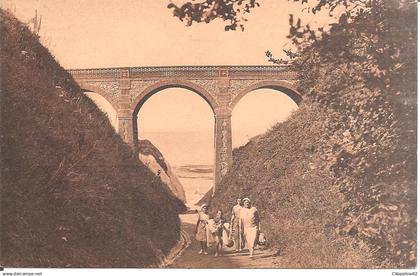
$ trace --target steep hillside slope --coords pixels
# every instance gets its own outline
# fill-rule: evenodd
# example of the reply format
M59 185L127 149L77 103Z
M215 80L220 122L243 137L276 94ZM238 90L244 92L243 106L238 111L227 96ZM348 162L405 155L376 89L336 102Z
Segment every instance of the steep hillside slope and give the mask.
M292 66L299 74L298 90L303 94L305 102L289 121L274 127L271 131L236 151L233 167L218 189L213 202L213 209L220 208L229 209L238 196L250 196L261 211L263 229L274 242L281 245L286 255L292 257L290 266L305 267L364 267L414 268L417 262L417 200L416 196L417 184L416 172L417 158L417 3L410 1L373 1L368 9L363 11L343 13L338 22L317 36L310 28L290 18L291 27L289 36L299 52L290 54L293 58Z
M139 158L154 174L159 176L162 182L165 183L173 194L182 201L184 202L186 201L186 197L184 189L182 185L175 174L174 174L170 165L165 159L161 152L148 140L139 140Z
M300 53L294 64L300 73L299 91L303 92L305 104L286 122L278 125L266 134L235 151L233 166L218 188L212 203L213 210L220 208L229 210L237 197L249 196L261 211L263 231L295 261L288 266L297 267L378 267L411 268L416 266L417 258L416 216L417 206L416 190L417 112L416 41L417 35L416 22L417 16L415 7L387 8L385 17L388 31L385 35L374 33L361 42L360 33L367 33L365 28L372 18L368 16L359 22L334 25L327 34ZM376 54L368 54L374 48Z
M1 181L2 185L1 202L1 264L10 267L137 267L154 266L175 243L179 235L180 224L177 214L185 208L181 201L169 194L166 186L144 166L113 130L106 117L81 91L70 75L60 66L29 30L9 13L1 10L0 15L1 51L0 55L1 69Z
M347 182L336 176L337 163L350 165L351 155L338 151L335 143L343 139L332 136L328 131L333 121L338 122L338 114L328 113L314 104L310 106L301 106L288 121L278 125L264 135L254 138L246 145L234 151L234 163L227 175L217 189L213 199L209 194L200 202L211 202L211 212L221 209L228 214L238 197L249 197L260 212L262 230L273 245L280 247L282 255L293 261L288 264L279 264L284 267L412 267L416 260L412 249L415 244L415 171L411 165L416 160L404 158L398 159L393 152L384 151L373 160L369 161L371 165L363 173L361 178L359 174L360 166L346 172ZM378 176L378 166L375 162L382 166L393 166L398 173L388 170L389 176ZM411 173L411 179L406 186L400 176L408 177ZM347 189L349 181L353 186L352 190ZM415 147L414 143L405 146ZM395 248L400 251L393 254ZM408 165L405 169L401 165Z
M261 230L265 233L272 244L280 247L283 255L287 255L289 259L294 260L288 267L361 267L366 266L364 261L365 255L352 249L347 240L341 240L335 235L336 212L345 203L344 196L340 194L337 187L332 185L332 180L330 174L319 167L319 151L328 138L324 134L326 118L317 108L301 107L288 121L275 127L266 134L253 139L246 145L234 151L234 163L228 174L219 186L211 203L211 210L222 209L228 213L238 197L249 197L260 212L260 216L262 220Z

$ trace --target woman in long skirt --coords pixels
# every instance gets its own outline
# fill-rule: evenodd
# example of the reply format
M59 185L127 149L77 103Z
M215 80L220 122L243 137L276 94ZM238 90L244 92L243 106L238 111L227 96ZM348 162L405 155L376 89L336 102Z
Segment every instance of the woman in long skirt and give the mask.
M201 251L200 249L199 254L203 254L207 255L207 226L209 218L208 211L208 205L204 203L201 207L201 211L199 211L198 216L198 220L196 226L195 232L197 241L201 242L200 243Z
M254 252L254 248L256 244L259 231L260 227L260 221L258 211L255 207L251 207L251 202L249 198L244 198L243 201L244 207L241 211L241 223L242 229L247 246L250 252L250 257L252 257Z

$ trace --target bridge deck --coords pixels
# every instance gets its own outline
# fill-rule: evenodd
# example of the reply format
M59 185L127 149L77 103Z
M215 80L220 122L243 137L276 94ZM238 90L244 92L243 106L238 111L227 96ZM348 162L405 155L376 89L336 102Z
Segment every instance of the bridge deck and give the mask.
M297 76L296 72L292 71L289 66L280 66L276 65L262 66L249 66L232 65L228 66L162 66L140 67L127 67L105 68L71 69L67 70L77 79L90 79L95 78L104 79L139 78L159 78L178 77L201 78L214 78L223 77L236 78L251 77L270 78L277 77L293 79Z

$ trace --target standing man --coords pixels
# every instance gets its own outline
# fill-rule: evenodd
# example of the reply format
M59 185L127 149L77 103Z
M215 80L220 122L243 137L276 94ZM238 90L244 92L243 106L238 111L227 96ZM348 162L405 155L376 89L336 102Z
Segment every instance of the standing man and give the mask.
M241 221L240 217L241 209L243 208L241 204L242 201L239 197L237 200L237 204L232 208L231 227L231 238L233 238L235 246L235 252L239 252L241 251L243 242L242 237Z

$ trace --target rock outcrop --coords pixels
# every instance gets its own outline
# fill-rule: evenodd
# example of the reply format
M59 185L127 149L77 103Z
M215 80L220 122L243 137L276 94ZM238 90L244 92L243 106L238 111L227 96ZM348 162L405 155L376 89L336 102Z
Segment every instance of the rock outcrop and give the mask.
M148 140L140 140L139 143L139 153L138 153L140 161L148 167L155 175L159 176L162 182L166 184L172 193L178 198L184 202L186 201L186 197L185 192L182 185L175 174L173 172L169 163L165 159L160 151Z

